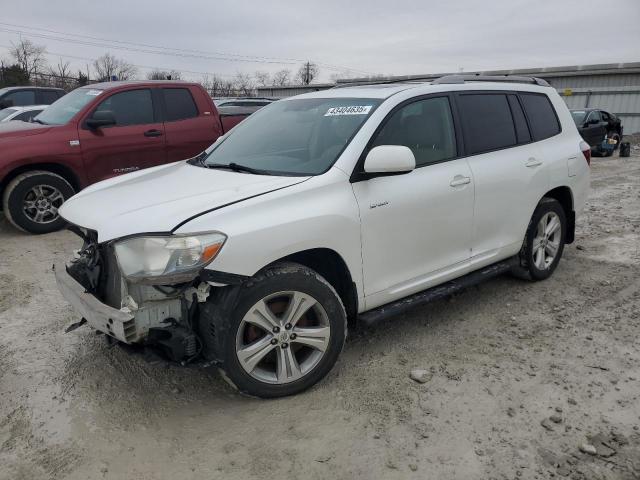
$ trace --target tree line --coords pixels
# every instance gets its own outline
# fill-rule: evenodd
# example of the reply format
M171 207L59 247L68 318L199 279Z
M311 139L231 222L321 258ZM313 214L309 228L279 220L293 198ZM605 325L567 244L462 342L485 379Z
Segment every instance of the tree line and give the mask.
M130 80L144 78L151 80L175 80L184 79L181 71L173 70L153 69L141 77L138 67L109 53L105 53L88 64L85 70L74 71L68 62L61 59L55 64L51 64L46 60L47 52L45 46L36 44L27 39L21 39L18 43L13 43L9 51L9 59L0 59L0 87L30 85L62 88L68 91L87 84L113 80ZM254 96L258 87L300 85L308 85L318 77L319 70L316 64L307 61L296 72L286 68L275 72L257 71L250 73L238 72L234 75L228 76L213 74L203 74L198 80L213 97L236 96Z

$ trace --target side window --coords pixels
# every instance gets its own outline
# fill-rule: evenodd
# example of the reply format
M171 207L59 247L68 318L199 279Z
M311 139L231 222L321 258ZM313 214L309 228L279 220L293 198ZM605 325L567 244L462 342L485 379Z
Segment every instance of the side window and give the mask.
M13 120L18 120L26 122L31 122L34 117L40 113L41 113L41 110L33 110L35 111L30 111L24 112L20 114L13 118Z
M467 153L471 155L516 145L516 133L509 103L505 94L462 94L457 97Z
M49 90L45 90L40 92L40 96L41 98L40 103L46 105L52 104L52 103L56 101L59 97L58 93L55 91Z
M116 126L138 125L154 123L154 115L151 91L148 89L142 89L116 93L105 100L97 107L96 111L111 111L116 119Z
M531 137L524 113L516 95L508 95L508 100L513 118L516 131L516 135L518 144L527 143L531 141Z
M22 90L13 92L4 97L3 100L7 100L11 102L13 106L27 106L36 104L35 97L35 92L32 90Z
M198 117L198 111L195 103L189 90L184 88L166 88L162 90L164 96L166 111L166 121L175 121Z
M453 121L448 97L437 97L417 101L409 104L399 109L387 120L371 146L390 145L403 145L411 149L416 159L416 166L426 165L455 157L457 153Z
M548 97L544 94L526 93L519 93L531 128L531 132L534 140L539 141L557 135L561 130L555 111Z
M593 122L591 121L600 122L601 120L600 111L593 111L589 114L588 121L589 122Z

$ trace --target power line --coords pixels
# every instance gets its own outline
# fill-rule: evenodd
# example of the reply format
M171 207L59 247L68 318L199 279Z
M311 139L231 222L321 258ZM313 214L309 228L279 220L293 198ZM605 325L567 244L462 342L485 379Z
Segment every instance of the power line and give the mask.
M182 73L188 73L192 74L213 76L222 77L232 77L235 75L227 74L222 74L209 72L191 71L178 68L166 67L150 66L135 64L130 64L135 67L147 70L159 70L170 71L172 70L179 71ZM45 54L59 57L92 62L96 59L91 58L51 52L46 51ZM0 45L0 48L3 48L7 50L11 50L13 48L5 45Z
M160 55L167 55L188 58L198 58L221 61L291 65L297 63L304 62L304 60L297 59L243 55L218 52L206 52L201 50L183 49L140 43L96 37L85 35L61 32L54 30L37 27L32 27L4 22L0 22L5 28L0 27L0 31L56 41L88 46L93 46ZM320 62L315 63L329 69L337 71L349 71L369 75L373 73L348 67ZM25 31L19 29L36 30L64 36L60 37L47 34ZM90 40L80 40L67 37L85 38Z

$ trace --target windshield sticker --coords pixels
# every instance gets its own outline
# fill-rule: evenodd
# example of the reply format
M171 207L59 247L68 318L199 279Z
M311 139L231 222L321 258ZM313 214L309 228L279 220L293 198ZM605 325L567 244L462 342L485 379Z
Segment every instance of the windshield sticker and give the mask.
M360 106L354 106L332 107L326 112L324 116L356 115L367 115L370 111L372 107L370 104L366 106L362 105Z
M93 96L97 96L101 94L103 92L100 90L89 90L86 95Z

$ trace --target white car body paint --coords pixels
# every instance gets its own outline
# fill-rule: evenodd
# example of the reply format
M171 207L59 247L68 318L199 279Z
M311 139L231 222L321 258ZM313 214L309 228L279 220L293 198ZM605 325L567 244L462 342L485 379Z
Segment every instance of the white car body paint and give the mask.
M589 169L579 147L581 139L563 101L552 88L534 85L475 82L464 84L397 84L343 88L302 95L294 98L379 98L385 100L371 114L328 172L314 177L275 177L200 168L180 162L129 174L90 186L63 205L61 215L76 225L96 230L101 243L129 235L154 232L195 233L215 230L225 233L228 239L217 258L207 268L211 270L250 276L265 266L292 253L318 248L331 249L342 257L357 288L359 312L369 310L514 255L520 249L531 214L545 193L557 187L568 187L572 192L574 212L582 210L588 193ZM392 109L405 100L428 94L466 90L504 90L544 93L551 99L561 123L562 132L546 140L421 167L407 174L387 176L351 183L350 177L374 132Z

